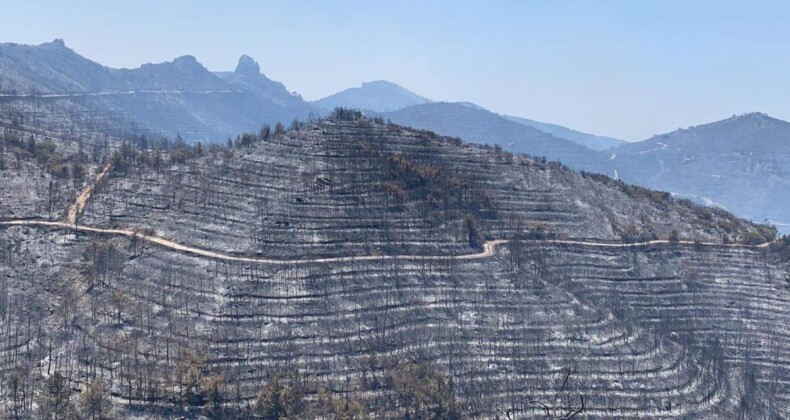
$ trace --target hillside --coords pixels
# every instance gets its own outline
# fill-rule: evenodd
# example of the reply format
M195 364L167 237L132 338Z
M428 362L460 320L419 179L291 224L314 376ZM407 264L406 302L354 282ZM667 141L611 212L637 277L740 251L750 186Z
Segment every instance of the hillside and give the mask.
M594 151L568 140L556 137L534 128L510 120L479 107L464 103L447 103L442 102L415 106L391 112L377 114L396 123L434 131L443 135L458 137L471 142L490 145L499 144L505 149L513 152L529 154L533 156L542 156L554 161L558 160L571 166L586 164L595 155Z
M786 230L790 221L790 212L786 205L790 199L790 123L757 113L753 113L662 135L637 143L624 145L602 153L597 166L612 175L616 174L624 181L671 192L679 196L725 208L745 217L761 221L767 219L775 222Z
M679 197L727 209L741 216L758 221L770 220L784 232L790 231L790 215L785 205L788 199L787 141L790 136L787 123L759 114L753 114L663 135L637 143L606 149L617 142L612 139L595 136L558 126L521 118L501 116L469 103L433 103L392 83L379 80L332 96L333 103L322 103L326 107L347 104L359 109L400 109L379 114L386 119L483 144L499 144L506 150L559 161L576 169L607 174L638 185L671 192ZM140 135L180 137L188 142L221 143L241 132L257 132L262 123L273 125L328 112L315 104L308 103L280 83L265 77L255 59L243 55L234 72L211 73L192 56L182 56L170 62L144 65L135 69L112 69L82 57L66 46L62 39L39 45L0 44L0 110L5 121L16 121L57 132L82 133L101 133L121 138Z
M384 418L453 416L468 417L536 417L576 410L591 418L746 418L783 417L790 408L790 355L786 353L790 267L780 248L759 245L772 238L769 230L731 216L603 177L574 173L563 166L365 118L350 112L282 133L238 136L233 148L120 145L104 163L108 174L90 189L74 223L52 224L43 215L7 216L0 230L0 315L0 374L8 385L0 390L5 412L38 413L49 399L80 391L71 401L105 390L119 417L249 415L281 397L292 416L310 418L354 413ZM34 191L3 209L16 212L48 201L45 193ZM16 159L35 159L7 147L0 176L13 177ZM53 386L65 382L65 392L52 395ZM30 160L30 171L50 171Z
M365 82L359 87L350 88L313 102L313 104L325 110L330 111L337 107L354 108L379 112L393 111L415 105L430 103L433 101L416 94L394 83L382 80L370 82Z
M557 160L576 169L608 174L631 183L672 193L705 204L726 208L737 215L758 221L769 220L785 232L790 231L790 215L785 204L788 199L787 146L788 124L757 113L662 135L634 144L627 144L608 150L617 141L523 118L501 116L469 103L433 103L390 82L378 81L334 95L322 106L347 105L362 109L401 109L380 113L386 119L483 144L500 144L504 149ZM329 112L263 75L257 61L247 56L241 57L234 72L211 73L192 56L182 56L170 62L143 65L135 69L112 69L80 56L59 40L39 45L0 44L0 112L5 120L58 132L79 133L101 133L120 138L140 135L180 137L188 142L221 143L241 132L257 132L262 123L273 125Z

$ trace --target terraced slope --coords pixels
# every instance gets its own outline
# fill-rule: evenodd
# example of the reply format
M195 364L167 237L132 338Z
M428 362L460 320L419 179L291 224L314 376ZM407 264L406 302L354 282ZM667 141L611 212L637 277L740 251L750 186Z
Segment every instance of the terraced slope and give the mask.
M788 336L786 327L790 321L790 273L786 259L777 259L771 252L752 250L710 247L696 248L681 247L676 249L648 249L639 253L586 249L574 251L572 258L566 253L548 253L546 263L555 278L566 283L589 303L616 308L622 319L639 323L645 329L670 336L709 357L722 361L730 374L739 378L738 386L741 401L752 398L764 404L759 417L772 417L769 413L786 412L790 395L790 359L788 355Z
M102 267L96 257L85 257L65 268L66 273L91 272L92 276L74 283L56 279L63 271L52 270L40 280L70 290L75 303L61 305L62 310L39 322L52 328L62 350L48 357L48 337L8 335L7 370L24 368L25 355L34 360L46 359L55 369L69 371L78 388L96 376L108 378L118 400L141 404L158 395L164 405L175 399L175 364L189 348L201 351L210 372L223 372L240 396L242 406L255 397L269 369L298 369L309 373L330 389L348 390L382 412L397 413L386 386L374 384L385 376L386 358L406 357L439 363L454 379L456 388L472 412L489 417L507 411L521 415L540 415L540 402L550 402L558 384L554 383L566 368L574 367L573 389L586 397L587 414L598 417L682 417L690 415L716 417L730 409L730 384L719 376L716 362L695 360L682 345L618 319L612 312L586 304L578 296L550 283L545 277L515 267L505 253L486 261L419 264L407 261L310 265L289 268L208 261L154 248L137 248L125 241L110 240L111 247L67 234L57 234L55 254L68 254L71 248L118 255L117 263ZM29 276L42 270L30 261L36 256L18 252L13 277ZM28 250L43 232L14 233L14 247Z
M360 401L371 416L399 419L411 410L394 375L405 360L435 367L448 377L462 417L502 418L545 417L547 407L561 411L579 409L589 418L782 418L790 408L787 395L787 281L790 265L771 250L738 242L764 240L765 229L720 213L669 200L658 194L491 149L469 146L424 132L365 121L325 121L261 141L240 141L237 148L204 150L181 159L179 150L143 153L122 146L111 160L111 172L96 186L76 222L85 229L38 225L1 225L0 240L0 370L4 413L39 413L56 372L65 376L68 387L86 395L90 383L102 382L119 416L196 416L213 412L209 403L218 394L225 413L247 415L273 372L300 372L308 383L307 401L321 400L320 388L339 398ZM222 254L281 260L279 264L235 261L190 254L135 236L100 231L111 227L134 230ZM402 255L391 259L303 262L312 257ZM672 243L636 246L621 243L626 239L672 238ZM479 252L486 240L503 239L480 259L459 257ZM552 238L587 240L589 244L555 242ZM429 260L425 255L459 256Z
M465 217L474 218L482 235L495 239L535 233L539 229L560 237L587 238L619 242L624 238L667 239L674 229L683 233L679 239L719 242L726 237L733 242L762 237L761 228L740 221L725 213L712 213L696 207L680 204L659 193L649 194L640 190L625 190L618 184L606 185L553 164L542 164L492 149L466 145L418 131L368 122L340 123L328 121L246 148L209 152L187 163L167 165L157 170L133 165L110 174L107 182L98 187L80 222L92 226L152 229L157 235L189 245L218 249L231 253L287 257L336 256L355 254L427 254L464 252L470 244ZM648 200L636 200L630 197L643 193Z

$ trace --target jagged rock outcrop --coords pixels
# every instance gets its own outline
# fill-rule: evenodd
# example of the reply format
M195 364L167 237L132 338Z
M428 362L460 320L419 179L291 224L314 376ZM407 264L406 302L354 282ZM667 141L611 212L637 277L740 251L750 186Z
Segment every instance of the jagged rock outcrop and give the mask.
M240 58L235 71L236 74L247 76L256 76L260 75L261 71L259 64L255 60L250 57L246 55L242 55Z
M270 79L261 73L260 65L249 56L242 55L234 72L222 76L223 80L239 90L251 93L265 100L270 101L282 108L277 113L280 122L286 123L295 118L305 118L313 109L298 94L288 91L282 83Z

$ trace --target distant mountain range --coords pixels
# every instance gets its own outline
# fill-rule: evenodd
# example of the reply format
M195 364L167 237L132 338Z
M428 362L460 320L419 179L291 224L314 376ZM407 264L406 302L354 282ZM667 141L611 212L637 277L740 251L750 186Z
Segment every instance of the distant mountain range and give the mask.
M408 90L397 84L382 80L364 83L359 87L350 88L313 102L317 106L329 111L337 107L357 108L377 112L383 112L399 110L411 106L434 102Z
M400 110L377 114L398 124L434 131L443 135L459 137L467 141L492 145L499 144L510 151L545 157L550 160L559 160L572 166L584 165L595 152L572 141L554 136L527 125L515 122L476 106L466 103L436 102L408 107Z
M759 113L751 113L716 122L657 136L641 142L627 144L598 154L598 159L589 168L629 182L655 189L669 191L676 195L707 204L723 207L740 215L759 221L766 219L773 221L784 231L790 231L790 128L790 123Z
M556 137L569 140L581 145L597 151L604 150L628 143L622 140L604 136L599 136L582 132L558 125L536 121L530 119L505 115L504 118L524 125L532 127Z
M636 143L581 132L568 128L525 118L498 114L468 102L436 102L388 81L369 82L310 103L278 82L267 78L252 57L242 56L234 72L210 72L192 56L182 56L170 62L143 65L135 69L112 69L85 58L68 48L61 39L40 45L0 44L0 110L40 118L48 113L89 115L92 121L114 118L117 124L172 136L179 134L188 141L220 141L244 131L257 131L262 123L288 122L330 112L336 106L356 108L398 123L461 138L470 142L501 145L507 150L558 160L574 168L607 174L625 181L670 192L703 203L720 206L758 221L768 219L790 232L790 124L761 114L750 114L658 136Z
M397 123L430 130L478 143L499 144L509 150L560 161L572 168L606 174L614 178L653 189L668 191L679 198L686 198L701 204L720 207L755 221L771 221L783 232L790 232L790 151L790 123L758 113L747 114L721 121L657 136L647 140L633 143L622 142L619 146L598 150L581 145L595 137L582 134L573 142L566 136L549 134L534 127L518 123L518 119L501 116L463 103L431 103L378 114ZM568 129L560 127L561 133Z
M257 130L262 123L289 122L295 118L304 120L310 113L325 114L338 106L358 108L371 113L400 111L413 106L427 105L434 102L394 83L382 80L366 83L313 102L306 102L298 94L288 91L282 83L267 78L253 58L243 55L234 72L210 72L192 56L182 56L170 62L143 65L135 69L112 69L85 58L68 48L61 39L35 46L8 43L0 45L0 94L4 100L42 100L67 102L70 109L111 114L149 130L171 136L178 134L188 140L208 140L221 141L240 132ZM489 122L486 130L475 129L480 136L469 141L512 143L512 150L540 155L546 150L548 158L562 159L565 146L547 147L531 150L528 145L542 143L535 139L547 134L597 150L619 144L619 140L591 135L559 126L516 117L503 117L469 103L459 103L453 106L438 106L452 114L454 106L476 109L488 115L476 114L477 118L486 118ZM512 122L541 131L515 129ZM434 129L431 121L423 120L422 128ZM438 132L457 135L458 131L449 131L438 128ZM520 139L519 131L529 138ZM572 150L570 154L578 154L580 150ZM444 119L440 112L435 118ZM576 158L566 157L567 162Z
M0 44L0 67L3 77L0 81L0 92L5 93L34 94L72 94L106 92L125 92L133 90L186 90L207 91L228 89L229 86L210 73L192 56L182 56L169 63L146 64L136 69L111 69L82 57L67 47L61 39L36 46L14 44Z
M272 81L261 74L257 62L246 56L242 56L235 72L220 76L209 71L192 56L180 57L171 62L144 65L135 69L111 69L80 56L59 40L36 46L0 43L0 96L6 110L11 106L18 112L32 112L30 103L35 101L38 108L44 106L53 111L89 113L130 122L139 127L169 136L182 135L185 139L219 141L243 131L257 130L262 123L288 122L294 118L306 118L315 108L287 90L282 84Z
M457 131L449 130L445 118L452 118L460 113L461 109L453 110L456 106L475 109L490 114L485 117L489 122L487 129L474 131L486 138L475 138L486 143L513 143L511 149L524 152L530 148L521 147L522 140L515 138L512 125L504 121L504 119L535 129L560 139L568 140L594 150L604 150L626 143L622 140L585 133L557 125L514 116L498 115L479 106L468 102L461 102L433 107L419 107L435 102L392 82L384 81L365 82L359 87L347 89L311 103L329 112L336 107L356 108L374 113L396 112L391 117L404 118L397 123L413 121L425 128L444 134L458 136ZM537 134L527 129L525 135L532 137ZM432 128L432 119L438 119L436 128ZM429 110L432 115L426 119L425 112ZM482 113L476 116L482 118ZM415 116L423 113L422 117ZM441 112L448 112L447 116Z

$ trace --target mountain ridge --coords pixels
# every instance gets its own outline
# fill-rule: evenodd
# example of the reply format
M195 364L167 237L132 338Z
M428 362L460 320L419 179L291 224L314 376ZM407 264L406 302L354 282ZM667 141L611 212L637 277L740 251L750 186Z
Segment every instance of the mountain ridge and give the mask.
M358 87L352 87L312 102L314 104L326 110L331 111L336 107L355 108L377 112L393 111L410 106L434 102L429 99L421 96L395 83L384 80L377 80L363 83Z
M221 77L209 71L192 56L182 56L164 63L148 63L134 69L114 69L103 66L77 54L61 40L35 46L12 44L0 44L0 74L9 75L0 80L0 91L7 93L2 105L10 111L25 114L42 99L55 115L68 112L101 113L104 119L112 120L150 132L174 137L178 134L188 141L211 140L218 142L242 132L258 130L263 123L288 122L295 118L305 119L315 109L296 95L291 94L281 83L272 81L260 74L256 62L251 68L251 58L242 56L240 72ZM87 93L82 97L51 97L55 94ZM91 93L103 93L100 97ZM104 93L120 93L115 96Z
M719 203L730 210L756 220L774 220L781 223L790 220L790 213L782 203L790 202L790 173L787 169L790 164L790 123L758 112L752 112L652 137L641 142L631 143L599 153L597 160L589 169L615 175L626 181L678 194L696 197L698 201Z
M503 115L504 118L533 127L559 138L563 138L597 151L608 150L626 143L626 141L610 137L591 134L582 132L556 124L541 122L526 118L507 115Z
M569 140L559 138L532 127L509 120L504 117L477 106L470 106L466 103L437 102L428 104L418 105L391 112L379 113L377 115L402 125L431 130L443 135L458 137L470 142L493 145L498 144L507 150L539 157L543 156L550 160L559 160L572 166L582 165L590 156L594 155L594 151Z
M312 102L329 112L336 107L355 108L372 112L395 112L413 106L422 105L434 102L396 84L385 80L370 82L364 82L361 87L349 88L319 100ZM545 123L525 118L506 115L500 115L506 119L540 130L559 138L565 139L594 150L605 150L626 142L622 140L589 134L554 124ZM456 102L457 104L467 106L488 112L492 112L476 104L469 102ZM383 88L377 90L374 86L380 86Z

